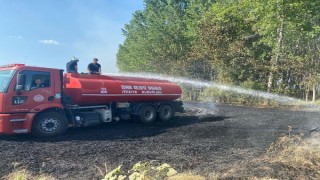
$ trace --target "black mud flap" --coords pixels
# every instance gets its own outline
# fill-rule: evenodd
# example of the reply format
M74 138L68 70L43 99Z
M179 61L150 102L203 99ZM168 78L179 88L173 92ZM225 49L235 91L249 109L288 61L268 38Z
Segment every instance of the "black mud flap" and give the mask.
M175 110L175 112L177 112L184 113L185 111L183 104L183 102L181 101L173 101L174 106Z

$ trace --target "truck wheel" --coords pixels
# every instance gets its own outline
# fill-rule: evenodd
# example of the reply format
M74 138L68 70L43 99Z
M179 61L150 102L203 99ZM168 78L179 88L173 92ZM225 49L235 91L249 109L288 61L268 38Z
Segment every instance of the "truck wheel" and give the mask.
M155 121L156 117L156 110L153 106L147 105L149 106L144 106L140 113L139 118L141 122L146 124L153 123Z
M164 104L166 105L162 105L160 106L158 116L159 120L163 121L167 121L172 119L174 115L174 110L172 106L170 105Z
M66 118L61 114L57 112L46 112L39 114L34 121L32 125L32 134L38 137L51 137L60 135L66 132L68 127L68 122Z

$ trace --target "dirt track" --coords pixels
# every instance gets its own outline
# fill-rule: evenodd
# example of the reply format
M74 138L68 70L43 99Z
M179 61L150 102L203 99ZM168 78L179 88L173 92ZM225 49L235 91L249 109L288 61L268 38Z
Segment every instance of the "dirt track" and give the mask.
M54 139L36 139L29 135L9 136L0 136L0 178L14 171L14 164L19 168L25 168L36 174L45 173L61 179L98 179L99 175L96 166L103 167L105 162L111 168L123 163L126 168L139 161L156 160L169 163L180 172L191 170L205 175L211 172L217 172L227 169L242 160L249 159L256 157L265 152L267 147L282 133L286 133L289 125L293 127L293 133L307 133L310 128L320 125L319 117L320 113L315 112L293 111L274 109L264 109L248 107L242 107L223 105L215 105L207 103L189 103L187 112L177 116L173 121L148 125L130 122L122 122L107 124L103 126L86 128L71 129L65 136ZM200 116L208 113L214 113L209 116Z

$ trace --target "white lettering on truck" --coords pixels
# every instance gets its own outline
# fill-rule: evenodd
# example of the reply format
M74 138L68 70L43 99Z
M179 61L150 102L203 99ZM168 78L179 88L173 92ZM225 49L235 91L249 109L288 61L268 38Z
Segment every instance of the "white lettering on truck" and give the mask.
M163 92L162 93L162 88L159 86L146 86L134 85L136 86L128 85L121 85L122 94L162 94Z
M133 89L131 85L121 85L121 89L124 90L132 90Z

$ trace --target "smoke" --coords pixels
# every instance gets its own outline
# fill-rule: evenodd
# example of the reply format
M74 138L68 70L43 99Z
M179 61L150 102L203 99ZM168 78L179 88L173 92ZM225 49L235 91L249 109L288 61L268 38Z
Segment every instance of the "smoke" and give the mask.
M202 118L212 117L221 116L222 114L214 102L207 102L203 103L197 102L184 102L184 106L187 112L189 112L198 117L201 119Z
M118 75L130 77L146 78L162 80L165 80L181 84L199 88L204 87L213 87L224 91L233 92L238 94L242 94L247 95L254 97L259 97L271 100L273 100L285 105L298 104L305 104L299 109L301 113L297 119L305 119L307 123L306 122L303 126L297 127L293 125L294 129L299 131L300 130L305 132L308 129L312 129L316 128L320 126L320 122L318 118L313 117L319 117L319 105L313 104L306 104L301 100L294 98L286 96L279 95L266 92L247 89L242 88L237 86L230 86L214 82L202 81L180 77L174 77L165 75L145 73L123 73L119 74L113 74ZM214 102L198 103L193 102L189 103L183 102L186 109L196 115L197 117L202 118L212 116L222 116L225 114L219 110ZM317 114L313 114L311 117L307 116L311 113L306 111L312 111ZM292 124L288 124L289 127Z

